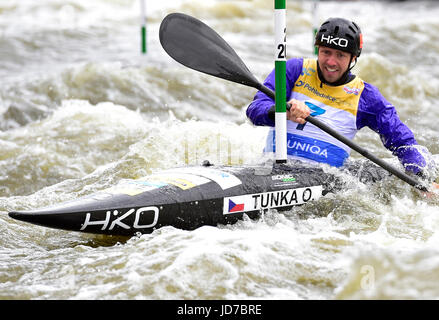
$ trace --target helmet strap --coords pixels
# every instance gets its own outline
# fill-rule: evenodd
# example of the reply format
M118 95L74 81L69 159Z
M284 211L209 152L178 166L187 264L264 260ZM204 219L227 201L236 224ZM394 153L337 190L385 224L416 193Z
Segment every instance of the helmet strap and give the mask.
M354 68L357 63L357 57L356 57L353 65L351 65L352 63L353 58L353 54L351 54L351 56L349 64L350 67L348 68L347 72L349 72Z

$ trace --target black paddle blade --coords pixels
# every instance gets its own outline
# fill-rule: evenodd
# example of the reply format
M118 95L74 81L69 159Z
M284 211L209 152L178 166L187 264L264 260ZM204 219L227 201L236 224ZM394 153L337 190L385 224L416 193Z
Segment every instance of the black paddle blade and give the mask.
M259 89L260 84L236 53L224 39L207 25L193 17L180 13L171 13L164 18L160 26L159 36L161 44L164 49L173 59L189 68L217 77Z

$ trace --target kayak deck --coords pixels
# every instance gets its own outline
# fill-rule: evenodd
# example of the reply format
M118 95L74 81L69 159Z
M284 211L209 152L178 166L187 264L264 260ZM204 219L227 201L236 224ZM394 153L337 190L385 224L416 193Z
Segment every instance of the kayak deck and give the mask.
M335 176L324 171L322 167L306 166L299 162L283 164L268 164L252 166L213 166L209 164L199 166L170 169L136 180L125 180L111 188L82 198L48 207L29 211L10 211L9 216L15 219L47 227L89 233L115 235L134 235L138 233L150 233L163 226L170 226L187 230L192 230L204 225L230 224L242 219L244 214L252 218L258 217L265 209L289 209L294 206L317 200L329 192L334 192L342 188L342 182ZM382 173L365 176L370 180L379 180L383 177ZM365 171L353 167L353 172Z

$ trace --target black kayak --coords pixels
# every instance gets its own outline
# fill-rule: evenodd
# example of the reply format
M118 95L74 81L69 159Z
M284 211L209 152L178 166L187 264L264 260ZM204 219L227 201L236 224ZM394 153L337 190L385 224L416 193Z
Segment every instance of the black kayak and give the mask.
M233 166L215 166L207 162L200 166L191 166L167 170L136 180L124 180L112 188L84 197L52 206L30 211L16 211L8 213L11 218L47 227L97 234L118 235L128 236L152 232L166 225L190 231L204 225L232 224L238 221L245 215L253 219L259 217L263 211L269 209L288 210L294 206L317 200L329 192L335 192L343 188L343 182L333 174L326 173L322 167L305 165L297 160L286 164L267 163L259 165ZM368 169L361 163L348 169L355 175L361 174L360 180L373 182L389 175L387 172L373 165L367 165Z

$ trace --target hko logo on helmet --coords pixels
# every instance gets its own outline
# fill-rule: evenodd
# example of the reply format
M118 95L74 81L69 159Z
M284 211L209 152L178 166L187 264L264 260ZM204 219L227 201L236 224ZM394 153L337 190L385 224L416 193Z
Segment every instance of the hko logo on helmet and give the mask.
M326 35L322 35L321 40L321 42L325 42L331 45L333 45L345 48L348 46L349 42L347 39L342 38L338 37L334 37L330 35L326 37L324 36Z

